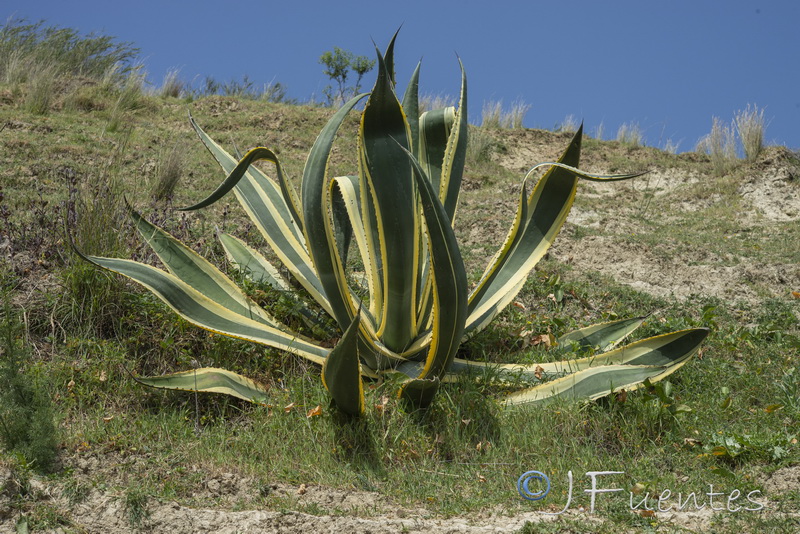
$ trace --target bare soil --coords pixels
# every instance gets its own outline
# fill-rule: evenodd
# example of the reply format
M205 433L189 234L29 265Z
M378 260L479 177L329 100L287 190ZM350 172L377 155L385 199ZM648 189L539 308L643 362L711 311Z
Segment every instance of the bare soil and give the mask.
M74 532L114 534L132 534L140 532L170 532L174 534L198 534L273 533L304 534L309 532L371 534L383 534L407 532L443 534L458 533L485 534L517 531L527 523L555 523L551 528L567 523L558 532L590 532L604 521L602 517L580 508L571 509L560 515L549 515L536 511L512 514L496 509L460 517L433 517L425 510L399 507L386 496L375 492L337 490L318 486L274 484L266 488L257 486L252 479L232 473L221 473L208 476L191 499L193 506L174 501L146 501L142 518L134 525L123 495L116 491L94 489L78 503L71 502L63 486L38 478L30 481L28 491L36 494L41 502L64 513L68 519L63 526L37 531L57 533ZM699 509L687 509L683 511L655 512L654 519L676 531L706 532L723 527L734 515L726 510L713 510L707 505ZM800 488L800 465L778 470L764 482L765 511L743 513L761 513L776 517L800 518L800 510L779 510L768 498ZM6 492L0 494L0 532L14 532L16 519L3 510L9 506L8 489L15 485L11 470L0 468L0 487L7 487ZM88 456L72 458L78 479L88 479L107 469L112 458ZM285 506L266 510L252 500L259 494L276 496Z

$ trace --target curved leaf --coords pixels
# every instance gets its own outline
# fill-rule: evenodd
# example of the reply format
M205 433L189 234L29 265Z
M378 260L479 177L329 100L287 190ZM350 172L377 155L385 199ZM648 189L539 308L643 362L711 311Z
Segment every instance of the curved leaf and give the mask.
M589 368L535 387L511 394L505 400L505 404L510 405L538 403L562 399L572 402L577 401L588 401L597 399L621 390L631 391L638 388L646 380L654 382L665 376L684 364L686 360L682 360L672 368L659 366L637 365L611 365Z
M593 325L573 331L563 335L557 339L557 344L561 346L568 345L576 343L579 348L596 347L603 351L607 350L615 346L623 339L637 329L643 323L647 316L630 318L603 323Z
M262 255L234 236L219 232L218 237L230 262L250 280L257 283L265 283L281 291L291 291L290 285L273 265Z
M284 328L279 329L234 312L208 298L175 276L148 265L130 260L89 256L82 256L88 261L106 269L126 276L146 287L183 318L195 325L213 332L270 346L301 356L321 365L328 354L329 350L308 341Z
M695 328L647 338L604 353L583 358L552 362L545 362L527 365L519 364L495 364L455 359L449 371L455 375L469 372L473 370L482 371L487 368L492 368L497 371L500 377L512 380L523 378L533 379L542 376L556 376L607 365L631 365L664 366L668 367L687 360L698 350L702 342L710 334L707 328Z
M392 351L402 351L417 334L416 315L416 279L420 267L419 242L421 227L413 175L408 158L397 147L398 142L405 150L409 148L409 127L403 110L393 91L383 58L378 56L379 71L376 83L363 113L359 135L359 148L362 165L361 174L364 181L360 184L362 196L362 208L368 205L372 206L374 221L368 221L373 248L380 259L383 304L380 310L378 335Z
M323 384L330 393L337 408L348 415L358 416L363 414L365 410L364 392L358 353L358 332L360 318L357 314L350 326L346 329L342 337L326 359L323 365L321 375Z
M342 329L350 324L355 314L355 310L337 249L331 221L328 215L330 201L327 180L328 161L334 138L345 117L366 94L362 94L353 98L337 111L322 130L309 153L303 173L302 204L305 226L306 244L323 292L329 303L330 312Z
M462 338L467 314L467 282L465 270L456 239L447 214L431 183L425 175L423 170L409 151L405 152L412 164L422 206L429 246L433 286L433 327L431 340L424 366L417 379L422 380L435 379L435 384L421 384L417 381L404 384L402 391L403 396L413 402L429 402L440 379L449 369Z
M257 404L266 405L268 398L267 390L250 379L235 373L220 368L200 368L193 370L153 377L133 377L137 382L154 388L198 392L217 393L229 395Z

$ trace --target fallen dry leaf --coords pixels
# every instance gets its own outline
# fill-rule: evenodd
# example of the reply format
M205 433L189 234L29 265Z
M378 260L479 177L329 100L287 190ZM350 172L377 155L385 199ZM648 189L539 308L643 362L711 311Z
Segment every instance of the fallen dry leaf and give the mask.
M533 337L531 342L533 346L543 345L547 348L550 348L553 344L552 338L550 334L542 334Z
M306 484L301 484L298 489L297 494L299 495L303 495L307 492L307 488Z
M322 415L322 409L320 405L317 405L316 407L312 409L307 412L307 418L309 418Z
M796 298L800 299L800 292L796 291L792 291L791 293L794 298Z
M781 409L784 407L782 404L771 404L766 407L765 410L766 413L772 413Z
M541 366L537 365L535 369L534 370L534 375L537 379L541 380L544 370Z
M296 403L294 402L293 402L283 408L286 413L288 413L295 407Z

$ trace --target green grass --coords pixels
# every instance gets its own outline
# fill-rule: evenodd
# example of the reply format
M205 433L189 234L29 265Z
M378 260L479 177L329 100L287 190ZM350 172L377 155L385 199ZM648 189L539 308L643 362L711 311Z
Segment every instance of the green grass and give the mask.
M221 252L213 237L215 224L262 244L239 210L225 201L199 213L179 214L172 206L192 204L214 189L224 178L189 130L184 103L139 92L124 114L132 129L110 128L121 91L84 88L84 106L51 106L46 117L26 107L24 93L0 107L0 123L9 124L0 136L0 242L9 241L0 260L0 280L32 351L20 367L54 402L54 417L61 429L58 470L48 480L62 488L71 503L83 502L95 490L116 494L131 525L143 529L153 503L173 500L189 506L222 506L375 516L380 510L333 510L268 490L275 483L379 492L391 504L449 517L499 508L508 515L564 505L566 471L572 471L582 492L588 470L624 470L613 482L627 491L639 484L650 490L704 491L710 483L721 491L762 489L769 474L799 462L798 300L773 298L750 304L698 296L680 302L640 293L593 272L579 273L552 258L541 263L511 307L462 348L465 355L487 361L537 362L555 358L554 352L530 344L533 334L559 334L591 323L655 312L642 327L641 337L700 325L713 329L701 355L669 378L672 389L666 399L643 391L591 404L505 410L498 405L502 390L490 378L447 385L427 413L409 413L392 396L392 383L372 383L367 388L367 415L361 422L342 420L330 411L318 369L284 353L201 331L173 315L158 300L119 278L95 271L70 253L64 226L69 221L77 244L91 252L152 260L121 217L121 195L168 230L220 264ZM755 224L745 233L731 208L737 206L735 183L716 177L656 198L633 220L638 228L629 242L667 258L704 248L719 257L721 264L798 263L796 223ZM197 97L190 110L203 127L242 151L257 144L276 148L291 177L299 177L306 154L331 110L220 96ZM512 141L501 131L480 131L488 148L470 156L457 234L464 239L473 283L505 234L470 237L470 230L511 221L521 176L498 163ZM191 368L194 361L243 373L270 387L270 406L256 406L217 396L152 390L136 384L128 373L150 375ZM648 164L712 175L709 159L666 154L654 149L587 140L587 170L595 164L629 170ZM629 514L626 495L599 499L600 531L661 529L658 520ZM69 525L70 511L18 490L12 506L37 529ZM558 487L545 503L524 502L516 493L516 478L532 468L550 474ZM196 490L223 472L249 478L251 491L235 503ZM746 513L725 515L725 530L792 529L797 520ZM332 173L352 172L357 117L347 120L332 161ZM181 178L172 194L151 196L166 181L164 147L181 146ZM669 205L677 198L703 197L717 192L723 200L697 212L674 212ZM590 529L584 521L568 518L551 525L524 526L522 532L554 531ZM641 199L627 185L608 203L621 210ZM797 509L800 498L797 491L771 496L777 509ZM19 464L14 453L2 451L0 465ZM582 229L585 235L611 235L615 228ZM541 132L542 140L560 146L558 135ZM692 411L673 413L674 404L686 405ZM581 208L597 202L578 195ZM96 459L96 467L83 471L81 464ZM578 494L576 504L587 505L586 495ZM322 415L306 416L319 405Z

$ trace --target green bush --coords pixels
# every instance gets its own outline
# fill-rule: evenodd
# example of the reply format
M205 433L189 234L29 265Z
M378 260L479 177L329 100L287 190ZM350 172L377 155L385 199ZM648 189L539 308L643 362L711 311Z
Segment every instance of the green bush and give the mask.
M22 456L28 465L41 472L52 471L56 460L58 444L57 430L53 420L53 412L50 400L39 384L22 370L29 356L20 339L22 328L18 318L10 305L5 304L0 325L0 442L6 449Z

